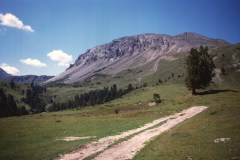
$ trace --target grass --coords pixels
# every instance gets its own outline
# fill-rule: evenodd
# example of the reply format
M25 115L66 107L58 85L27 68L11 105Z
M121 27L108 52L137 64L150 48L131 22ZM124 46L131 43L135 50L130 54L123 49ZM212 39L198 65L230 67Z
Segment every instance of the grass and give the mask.
M126 95L123 98L101 105L79 109L25 116L5 118L0 118L0 159L53 159L64 153L68 152L77 147L82 146L88 142L110 135L113 135L131 129L136 128L155 119L174 113L194 105L207 105L211 107L208 110L200 115L177 126L170 131L158 137L152 141L137 155L136 159L159 159L162 155L162 159L178 159L175 153L185 160L188 155L194 158L203 158L212 156L211 147L216 152L225 153L221 147L224 144L211 144L215 138L226 137L231 137L231 143L225 145L231 145L233 151L236 147L239 152L239 145L236 143L239 142L239 122L236 121L239 116L239 92L224 92L193 97L189 93L183 85L177 84L167 84L152 87L141 88ZM55 139L67 136L96 136L96 138L67 142ZM163 102L155 106L149 107L147 103L153 99L153 93L160 93ZM206 152L208 143L210 151ZM221 154L216 156L221 159ZM118 114L114 113L117 108ZM199 148L194 151L193 147ZM200 155L201 152L207 155ZM230 154L226 154L228 158ZM185 135L189 138L188 140Z
M163 83L169 82L172 83L181 83L183 82L185 78L184 76L185 74L186 76L184 63L185 59L185 54L182 55L175 55L175 57L173 57L177 59L171 61L167 60L160 60L159 63L157 72L151 75L147 78L146 77L146 82L150 84L154 84L158 83L159 78L160 79L164 82ZM172 78L172 74L173 72L174 76Z
M60 88L58 87L48 87L47 90L47 94L50 96L55 96L56 99L54 100L57 102L65 102L69 100L73 100L75 95L78 94L86 92L88 89L84 87L79 87L75 88L71 86L64 86Z
M178 160L190 158L195 159L203 160L207 159L218 160L232 159L232 157L239 156L240 152L240 110L239 106L240 98L238 92L233 92L229 91L215 94L201 96L197 96L192 99L194 103L201 104L209 106L206 112L204 112L190 120L186 121L175 127L170 131L163 134L157 137L147 144L146 147L133 159L153 159L165 159ZM214 143L215 138L229 138L232 140L228 143Z
M58 141L54 139L69 136L97 136L97 138L103 137L107 135L111 135L121 131L126 130L137 127L141 121L136 118L131 118L132 123L128 123L129 119L125 118L111 116L99 117L99 118L92 116L86 118L76 113L75 114L69 111L65 114L61 113L51 114L42 114L31 116L27 116L7 118L1 119L1 138L0 136L1 142L0 149L1 147L0 157L4 159L50 159L58 155L59 153L69 151L74 148L78 147L93 139L82 140L71 142ZM15 154L12 154L13 150Z

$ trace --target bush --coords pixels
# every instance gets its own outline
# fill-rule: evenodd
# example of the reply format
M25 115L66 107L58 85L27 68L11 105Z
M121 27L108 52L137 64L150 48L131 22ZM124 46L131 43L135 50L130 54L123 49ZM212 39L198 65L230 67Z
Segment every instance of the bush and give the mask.
M160 94L156 93L154 93L153 96L154 101L158 104L159 103L161 103Z
M119 110L117 109L115 109L115 114L118 114L119 112Z
M226 71L224 67L222 65L221 70L222 75L226 75Z
M143 87L147 87L147 84L146 81L143 85Z

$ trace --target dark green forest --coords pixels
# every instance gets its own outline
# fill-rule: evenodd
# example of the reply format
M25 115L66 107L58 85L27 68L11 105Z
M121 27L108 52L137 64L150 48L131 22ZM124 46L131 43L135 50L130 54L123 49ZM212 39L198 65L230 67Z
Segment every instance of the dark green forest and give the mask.
M11 116L24 115L29 113L27 112L25 107L17 107L17 104L15 100L13 95L10 94L6 95L6 94L2 88L0 88L0 117L7 117Z
M52 107L48 108L48 111L57 111L67 109L75 108L80 107L93 106L98 104L102 104L108 102L109 102L115 99L120 98L124 95L130 92L135 88L130 84L124 89L117 89L117 85L115 83L114 85L109 88L110 87L104 87L103 89L99 90L90 91L90 92L82 94L78 94L74 96L74 100L69 100L68 102L62 103L58 103L52 102Z

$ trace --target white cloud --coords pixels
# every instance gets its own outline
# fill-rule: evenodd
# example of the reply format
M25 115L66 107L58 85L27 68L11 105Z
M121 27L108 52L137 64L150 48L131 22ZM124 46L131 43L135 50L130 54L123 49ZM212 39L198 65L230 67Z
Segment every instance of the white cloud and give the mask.
M29 65L36 67L44 67L48 66L44 63L43 63L37 59L34 59L29 58L25 59L21 59L20 62L24 64Z
M47 54L47 55L51 60L56 61L57 61L59 66L64 66L68 67L70 62L72 61L72 55L67 55L69 54L65 53L61 50L53 50L53 51Z
M0 13L0 23L1 25L11 27L20 29L31 32L35 32L34 31L31 27L32 26L26 25L24 25L22 21L17 17L14 15L10 13L5 13L7 14Z
M20 75L20 70L14 67L7 65L9 64L2 63L1 65L0 63L0 68L1 68L6 72L12 75Z

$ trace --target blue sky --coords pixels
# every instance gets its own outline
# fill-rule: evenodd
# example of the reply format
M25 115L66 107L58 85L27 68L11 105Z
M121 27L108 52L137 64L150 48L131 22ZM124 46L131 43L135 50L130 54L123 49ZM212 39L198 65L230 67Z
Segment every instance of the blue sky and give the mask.
M163 33L173 35L188 31L194 32L214 38L221 38L233 43L240 42L240 23L239 19L240 15L240 0L10 0L0 0L0 67L19 75L33 74L42 75L55 75L60 73L65 70L67 65L74 62L77 57L88 49L120 37L146 33Z

